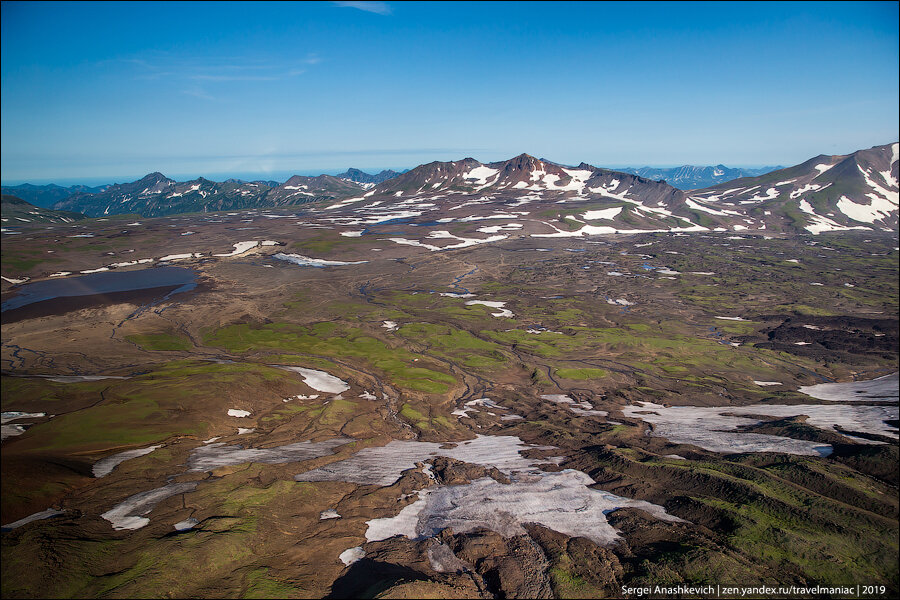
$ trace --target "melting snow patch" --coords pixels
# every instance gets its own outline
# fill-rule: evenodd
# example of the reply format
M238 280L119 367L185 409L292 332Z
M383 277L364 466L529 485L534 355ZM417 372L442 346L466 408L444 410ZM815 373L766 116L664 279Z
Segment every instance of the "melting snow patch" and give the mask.
M345 382L334 376L322 371L300 367L280 365L270 365L275 367L299 373L303 378L304 383L311 388L321 392L338 394L350 389L350 386Z
M233 244L234 250L229 253L218 254L214 254L214 256L219 257L229 257L238 255L248 251L258 246L260 242L256 241L244 241Z
M192 517L189 518L181 521L173 525L174 529L178 531L188 531L193 529L199 522L196 518Z
M188 471L210 471L219 467L253 462L271 464L298 462L331 454L333 449L349 442L350 438L336 438L320 442L300 442L272 448L243 448L239 445L227 445L223 443L218 443L196 448L190 454L187 461Z
M497 174L500 170L491 168L484 166L480 166L475 168L463 175L463 179L478 179L474 183L477 185L486 185L487 179Z
M753 380L753 383L759 386L767 386L780 385L784 385L780 382L762 381Z
M327 520L341 518L341 515L334 509L328 509L321 512L320 515L320 520Z
M464 303L467 305L484 305L493 308L497 308L501 309L500 312L491 313L492 316L500 318L511 318L515 315L510 310L503 308L506 303L507 302L475 300L471 300Z
M252 433L255 431L255 428L240 428L240 426L237 430L237 434L240 435Z
M520 229L524 226L520 223L508 223L503 225L488 226L484 226L477 229L478 232L490 234L505 230L515 230Z
M593 406L588 402L577 402L568 396L563 394L551 394L549 395L541 395L541 399L549 400L555 403L568 405L569 410L576 414L587 416L608 416L607 411L595 410Z
M46 413L30 413L15 411L3 412L0 418L0 441L23 434L26 430L25 425L21 424L7 424L11 421L27 418L37 418L44 417Z
M74 383L94 381L105 379L118 379L123 380L129 378L124 376L112 376L90 375L82 375L80 376L75 375L71 376L54 376L46 377L51 381L61 383Z
M144 448L125 451L103 458L93 465L92 470L94 477L99 478L111 473L116 466L127 460L146 455L162 447L162 444Z
M252 412L248 411L239 409L228 409L227 414L229 416L241 418L250 416Z
M24 518L2 526L2 530L11 530L35 521L49 518L64 514L63 511L52 509L46 509L46 510L35 513Z
M203 253L184 253L182 254L177 254L167 255L157 259L161 262L187 259L194 258L199 258Z
M589 220L612 219L622 212L622 206L605 209L589 211L587 211L581 215L584 220Z
M8 278L4 276L0 276L0 279L2 279L12 284L19 284L27 282L29 280L28 276L21 279L12 278Z
M397 330L398 326L397 322L391 321L384 321L382 325L382 327L388 330L389 331L393 331Z
M335 261L312 258L297 254L292 254L278 253L272 256L276 259L293 263L302 266L322 267L352 265L367 263L369 261Z
M740 321L747 321L747 320L740 317L721 316L717 316L714 318L723 320Z
M751 415L763 415L779 418L807 415L807 424L833 431L833 425L840 425L848 430L897 436L884 424L884 420L897 418L897 407L848 406L844 405L756 405L737 407L722 406L718 407L678 406L667 407L651 403L642 403L644 406L626 406L622 414L652 423L654 427L652 435L669 439L673 443L693 444L711 451L725 453L752 452L780 452L799 455L826 456L833 452L830 445L767 434L739 432L738 427L757 424L762 421Z
M874 221L888 218L892 213L896 213L898 209L897 204L890 201L875 194L867 194L871 201L870 204L859 204L854 202L845 196L842 196L837 203L837 208L847 216L856 221L869 223L873 223Z
M527 445L515 436L479 436L474 439L460 442L453 448L443 448L441 443L395 440L382 447L364 448L350 458L294 476L296 481L339 481L386 486L393 484L405 470L415 468L415 463L437 456L443 456L488 467L496 467L505 473L520 472L541 473L533 465L534 461L521 456L520 451L536 447Z
M186 482L182 483L171 483L165 486L130 496L124 501L100 516L110 522L115 530L133 530L141 528L149 524L149 519L143 516L150 512L158 503L170 497L194 490L199 482Z
M348 566L365 557L365 552L360 545L346 550L338 556L345 566Z
M522 523L536 523L573 537L585 537L601 545L609 545L617 540L618 532L605 520L608 513L627 507L639 508L662 520L682 521L666 513L662 507L643 501L633 500L589 488L595 482L585 473L569 469L554 473L544 473L507 484L502 484L490 478L481 478L464 485L446 486L420 491L418 500L405 508L395 517L367 521L366 540L371 541L384 540L399 534L412 539L432 538L447 527L460 534L479 528L491 529L506 537L525 534Z

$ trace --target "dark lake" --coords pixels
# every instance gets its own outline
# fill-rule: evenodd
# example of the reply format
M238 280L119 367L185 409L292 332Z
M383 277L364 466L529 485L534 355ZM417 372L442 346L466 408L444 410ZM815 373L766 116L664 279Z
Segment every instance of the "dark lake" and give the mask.
M196 274L194 270L182 267L167 266L133 271L111 271L36 282L19 287L17 294L0 304L0 313L38 303L61 298L73 298L89 296L104 296L143 290L160 289L160 300L176 293L188 291L196 287Z

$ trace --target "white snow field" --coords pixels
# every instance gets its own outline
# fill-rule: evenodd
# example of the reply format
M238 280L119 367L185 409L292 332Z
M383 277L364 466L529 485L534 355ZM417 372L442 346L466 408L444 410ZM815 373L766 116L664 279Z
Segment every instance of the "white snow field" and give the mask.
M692 444L716 452L727 453L750 452L780 452L799 455L826 456L832 452L831 445L767 434L739 432L739 427L763 422L754 415L768 416L774 419L807 415L806 423L830 431L837 425L848 430L897 437L897 432L883 422L887 419L896 419L898 415L897 407L887 407L848 405L767 405L703 407L695 406L665 406L647 402L623 408L623 414L629 417L638 418L654 425L652 435L665 438L674 443Z
M839 383L828 383L809 386L801 386L798 391L817 399L830 401L841 402L890 401L897 402L900 397L898 373L894 373L873 380Z

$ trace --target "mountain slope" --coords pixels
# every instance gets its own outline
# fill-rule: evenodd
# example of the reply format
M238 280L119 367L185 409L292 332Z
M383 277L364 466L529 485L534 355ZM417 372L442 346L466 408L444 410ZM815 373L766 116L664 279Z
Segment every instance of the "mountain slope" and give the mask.
M799 165L757 177L739 179L703 190L697 190L689 193L688 201L699 202L713 210L725 212L742 212L765 223L771 229L791 229L816 233L824 231L855 229L868 229L897 230L898 223L898 143L857 151L849 155L817 156Z
M66 223L87 218L84 214L66 211L57 211L38 207L14 195L2 194L2 219L4 227L21 226L26 226L30 224L57 223Z

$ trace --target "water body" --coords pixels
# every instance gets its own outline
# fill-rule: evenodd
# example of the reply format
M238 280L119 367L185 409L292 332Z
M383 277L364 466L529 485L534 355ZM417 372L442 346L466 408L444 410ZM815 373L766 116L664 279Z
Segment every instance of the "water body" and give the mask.
M191 290L196 287L196 271L187 268L170 266L144 269L132 271L110 271L79 276L41 281L22 286L16 295L1 304L0 313L43 302L59 299L98 296L143 290L160 289L164 300L174 294Z

